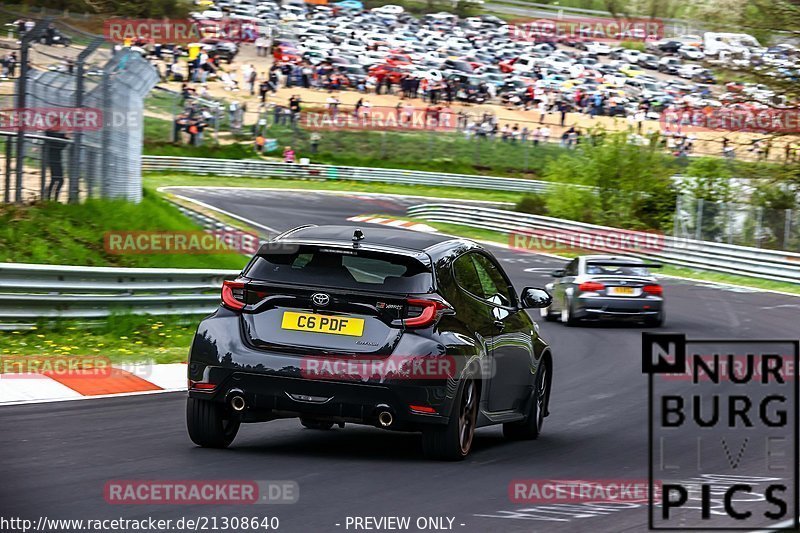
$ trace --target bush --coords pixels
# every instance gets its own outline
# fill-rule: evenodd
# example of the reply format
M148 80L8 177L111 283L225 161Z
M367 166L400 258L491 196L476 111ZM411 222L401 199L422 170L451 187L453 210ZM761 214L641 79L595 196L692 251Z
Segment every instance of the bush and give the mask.
M626 133L606 135L600 143L582 143L575 149L549 162L545 169L545 177L550 180L585 187L556 187L546 194L546 204L550 215L581 221L631 229L656 230L667 229L674 207L674 194L671 178L675 171L674 160L661 152L655 143L644 147L630 143Z
M549 191L546 198L546 205L549 215L554 217L590 223L600 222L598 214L599 206L598 195L589 189L578 188L565 184L559 184Z
M548 211L546 203L546 197L541 194L530 194L522 197L517 203L515 207L515 211L537 215L546 215Z

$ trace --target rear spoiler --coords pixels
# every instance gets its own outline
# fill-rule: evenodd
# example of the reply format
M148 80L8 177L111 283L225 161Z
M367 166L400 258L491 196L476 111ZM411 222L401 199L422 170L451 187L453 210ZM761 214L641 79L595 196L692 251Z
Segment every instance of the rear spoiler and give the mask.
M587 261L586 264L588 266L605 266L628 267L660 268L664 267L662 264L648 263L633 263L606 261Z

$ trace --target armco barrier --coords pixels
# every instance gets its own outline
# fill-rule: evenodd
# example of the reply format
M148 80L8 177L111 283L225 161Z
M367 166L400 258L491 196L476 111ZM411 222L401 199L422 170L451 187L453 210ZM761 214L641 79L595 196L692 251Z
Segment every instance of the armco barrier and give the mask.
M641 253L631 254L673 265L800 284L800 254L796 253L730 245L705 241L664 237L663 249ZM442 203L427 203L408 208L408 216L430 221L457 224L509 233L547 230L550 236L562 231L565 235L569 232L585 232L589 231L606 232L620 231L620 229L504 210Z
M124 268L47 265L14 263L0 263L0 321L13 320L33 320L52 317L71 318L102 318L116 311L138 314L189 314L212 312L220 302L219 292L223 279L235 277L240 272L231 270Z
M125 268L70 266L15 263L0 263L0 321L33 321L43 318L103 318L117 311L138 314L195 314L212 312L219 305L219 290L224 279L236 277L240 272L232 270ZM674 265L800 284L800 254L665 237L663 249L634 255ZM409 207L408 214L413 217L433 221L452 223L509 233L546 231L548 236L558 235L559 229L566 235L577 232L613 232L619 229L497 209L444 203L431 203Z
M356 167L312 164L306 165L258 160L239 160L160 156L146 156L142 156L142 171L158 171L181 172L194 174L262 178L306 179L329 180L344 180L452 187L538 193L546 191L551 184L547 182L524 179L417 171L396 169Z

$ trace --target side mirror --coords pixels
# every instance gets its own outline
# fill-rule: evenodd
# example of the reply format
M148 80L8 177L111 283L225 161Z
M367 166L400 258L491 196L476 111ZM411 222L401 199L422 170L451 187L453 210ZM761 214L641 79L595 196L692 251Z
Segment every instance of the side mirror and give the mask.
M546 290L539 288L531 287L527 287L523 289L521 296L521 303L524 308L544 308L549 306L552 302L552 297Z
M559 278L563 277L567 274L566 273L565 269L556 269L551 272L551 276L555 278Z

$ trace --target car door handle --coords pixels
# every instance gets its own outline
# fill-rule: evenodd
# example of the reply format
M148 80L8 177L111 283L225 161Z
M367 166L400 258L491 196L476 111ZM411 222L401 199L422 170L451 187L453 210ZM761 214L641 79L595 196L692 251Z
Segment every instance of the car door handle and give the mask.
M495 320L494 323L495 327L501 332L505 329L505 324L503 321L499 320Z

